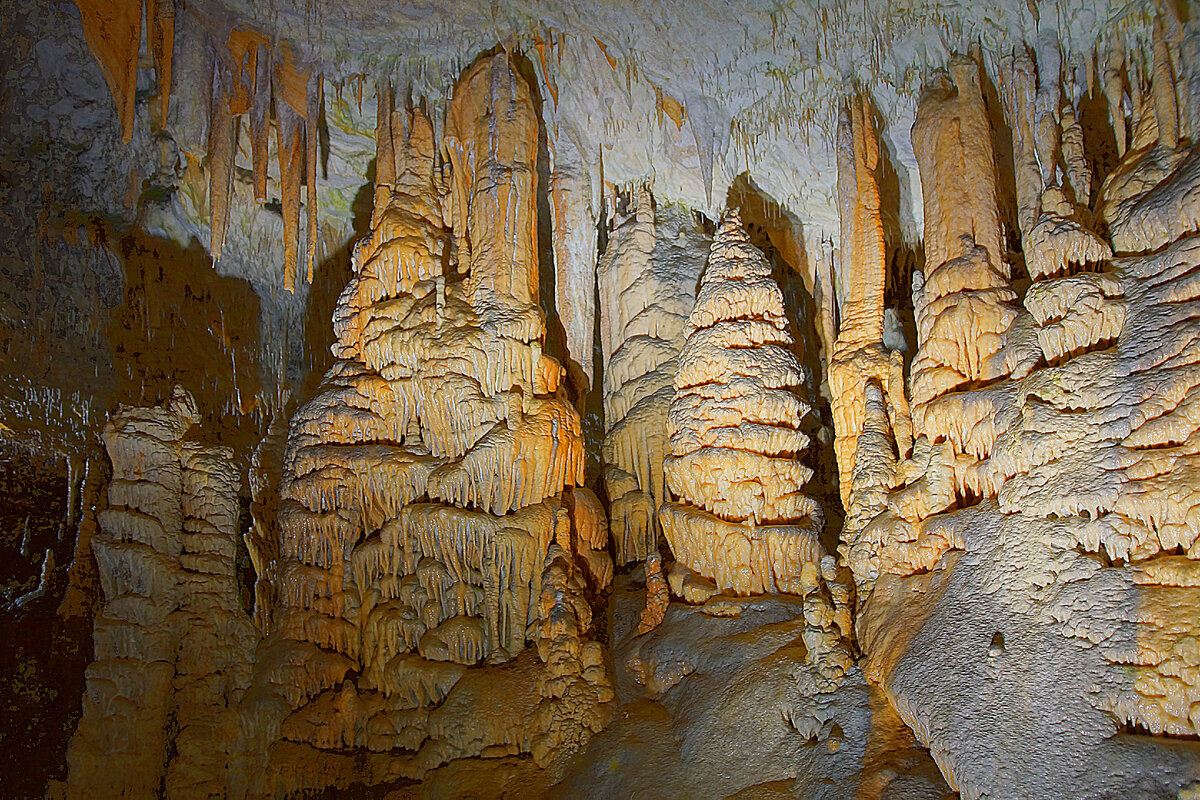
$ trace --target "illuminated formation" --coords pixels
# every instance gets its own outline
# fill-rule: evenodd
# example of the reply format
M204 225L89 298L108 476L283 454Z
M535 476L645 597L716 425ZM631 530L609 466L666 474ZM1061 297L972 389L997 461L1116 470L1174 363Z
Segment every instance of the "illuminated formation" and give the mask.
M603 3L403 3L189 0L12 0L0 14L7 49L0 158L0 746L4 796L49 798L608 797L1038 800L1113 798L1200 800L1200 46L1195 3L1124 0Z

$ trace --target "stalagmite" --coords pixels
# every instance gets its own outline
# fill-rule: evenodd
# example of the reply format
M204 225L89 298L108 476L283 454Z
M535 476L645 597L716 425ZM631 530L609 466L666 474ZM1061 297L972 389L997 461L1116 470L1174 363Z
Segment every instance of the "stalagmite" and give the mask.
M262 634L268 633L273 609L277 598L279 542L278 514L279 508L279 481L281 477L287 429L286 420L282 413L275 413L269 423L266 435L256 448L252 457L248 476L252 501L250 509L251 521L250 529L243 533L243 539L255 573L254 598L254 622Z
M255 689L265 712L280 696L291 710L284 729L310 730L295 723L353 670L359 690L422 709L444 700L468 674L444 666L509 662L534 638L553 688L543 688L536 715L548 717L543 737L520 745L538 759L563 746L559 739L591 735L612 695L602 665L576 656L590 622L584 574L602 591L612 572L604 566L607 529L600 504L585 489L562 495L584 478L580 417L560 391L563 368L542 351L543 322L537 298L535 172L536 132L529 89L502 54L470 69L456 90L449 128L450 188L444 192L431 124L419 110L391 110L388 87L380 88L378 171L371 233L354 248L354 275L340 296L334 319L336 361L316 396L294 414L288 434L280 492L278 598ZM417 775L460 753L474 756L473 744L457 743L430 718L425 734L432 738L406 769ZM570 631L548 632L565 601L577 619ZM589 697L579 716L564 716L563 702L582 703L566 686L575 686ZM298 662L291 653L315 650L321 657ZM315 731L303 741L323 748L325 736ZM558 581L547 606L547 580ZM494 182L497 169L512 182ZM447 193L454 210L441 206Z
M906 455L912 427L903 382L903 361L900 353L887 350L883 344L886 257L878 182L879 154L870 105L865 95L851 99L839 123L839 192L842 227L842 283L847 287L842 306L842 318L828 367L836 439L835 444L843 506L851 504L851 473L856 462L856 449L866 415L867 388L871 381L886 389L901 455Z
M604 359L604 400L607 433L602 447L605 487L611 502L610 516L617 564L643 559L658 546L657 507L667 499L662 465L668 451L665 422L686 318L695 300L694 287L703 264L703 250L709 242L683 209L656 207L648 187L641 186L630 196L628 213L615 224L598 267L601 316L601 346Z
M220 796L227 793L227 771L237 752L238 721L236 707L251 678L251 657L260 636L240 607L235 562L237 538L239 477L232 462L232 451L227 448L205 447L186 441L181 451L181 490L183 521L180 557L180 607L171 614L171 623L181 631L174 681L175 701L173 720L178 729L174 742L175 756L167 770L165 786L171 796Z
M582 560L582 567L590 579L594 592L602 592L607 589L613 578L613 561L608 552L609 530L608 520L600 499L588 488L576 487L565 492L565 499L571 518L573 536L572 545Z
M565 331L568 355L577 363L590 384L594 382L593 345L596 304L595 274L597 253L597 192L593 189L591 173L577 144L566 136L559 136L553 142L553 166L550 177L550 193L554 240L556 306Z
M536 183L537 125L529 86L512 69L504 53L480 61L460 80L447 113L446 150L452 168L453 224L477 303L494 302L499 306L487 323L506 334L527 342L542 336L544 323L537 308ZM498 136L508 145L503 151L492 144Z
M663 572L661 557L658 552L652 552L647 557L645 563L646 589L646 603L639 620L636 631L636 635L645 635L662 623L669 603L670 590Z
M233 705L248 682L251 653L258 637L238 602L235 568L238 480L228 448L205 448L181 439L198 418L194 399L178 388L168 403L152 409L122 408L106 428L106 443L113 466L107 508L100 516L100 532L93 541L105 597L104 609L95 621L95 659L88 670L89 691L82 722L71 744L68 796L154 796L164 784L172 795L223 796L231 751L225 748L237 731ZM119 771L110 768L114 758L122 763Z
M88 687L83 718L73 739L68 759L70 766L69 797L91 797L98 792L112 796L151 796L165 770L168 741L166 727L172 704L172 681L179 634L169 619L180 598L179 573L183 519L180 439L197 418L193 399L178 392L166 406L149 409L123 408L106 427L105 438L113 468L108 507L100 516L100 531L93 542L106 603L95 624L95 656L88 670ZM122 758L123 768L116 772L108 767L112 758Z
M718 587L741 595L773 590L803 594L802 565L820 560L819 532L824 518L819 504L801 490L813 472L798 460L810 440L799 428L809 408L794 392L805 380L802 368L787 348L791 345L782 299L763 254L750 244L736 212L726 212L714 241L693 310L687 320L687 338L682 349L667 424L671 453L664 465L669 487L682 501L661 506L659 522L676 558L695 572L714 579Z
M1005 375L1002 355L1005 334L1017 313L1012 304L1017 295L1009 288L1009 266L1002 244L992 135L981 90L978 64L961 56L951 63L953 84L930 89L922 99L912 133L914 149L920 169L925 211L925 264L921 287L914 297L920 345L912 364L911 389L915 431L939 435L926 421L927 407L934 399L964 385L995 380Z

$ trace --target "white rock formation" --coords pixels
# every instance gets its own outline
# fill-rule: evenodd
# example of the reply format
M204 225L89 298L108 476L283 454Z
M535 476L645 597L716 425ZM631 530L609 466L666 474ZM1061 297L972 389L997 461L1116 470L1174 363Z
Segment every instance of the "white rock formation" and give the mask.
M105 428L105 441L113 466L107 508L100 514L100 530L93 540L105 602L95 622L93 663L89 667L83 715L69 751L68 797L155 797L164 785L173 796L217 797L226 795L229 765L237 749L237 705L249 681L252 654L259 636L240 606L234 560L237 538L239 479L227 448L202 446L182 438L197 420L195 400L178 390L167 404L152 409L122 407Z
M603 446L605 488L608 496L616 563L623 564L643 559L658 546L657 508L666 498L663 462L668 452L666 417L673 393L672 386L688 313L695 301L695 289L709 241L690 213L676 206L656 206L648 189L641 185L628 199L626 213L616 215L607 246L598 266L602 354L604 358L604 403L606 435Z

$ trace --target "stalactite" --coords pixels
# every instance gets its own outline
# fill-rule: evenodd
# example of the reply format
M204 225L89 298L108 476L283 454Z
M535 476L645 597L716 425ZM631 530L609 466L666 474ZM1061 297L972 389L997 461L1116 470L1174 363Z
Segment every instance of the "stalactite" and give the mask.
M844 508L851 505L851 476L856 460L856 452L865 417L867 385L872 381L885 388L901 453L905 455L911 440L911 423L904 389L902 355L883 346L886 255L878 181L879 151L869 100L864 95L851 99L842 115L838 131L838 177L842 233L842 282L846 287L839 330L827 362L835 431L835 449L839 472L839 485Z
M234 30L227 39L226 90L231 113L236 116L244 115L252 109L256 91L256 83L258 72L257 64L260 51L265 58L268 54L265 40L253 32L244 30ZM218 60L224 60L225 56L221 54Z
M145 0L146 16L148 27L148 37L157 78L160 109L159 125L165 127L167 123L172 86L172 71L174 46L175 0Z
M214 260L219 260L222 252L230 211L233 172L236 147L238 120L231 111L233 100L230 90L230 83L233 79L218 59L215 64L211 100L208 149L210 224L211 228L210 251Z
M284 232L284 290L291 292L295 291L299 228L300 202L300 190L305 131L303 119L286 103L276 103L276 111L278 123L281 200Z
M265 45L260 45L255 64L254 92L250 114L250 133L251 137L254 196L256 203L266 203L269 166L269 123L272 93L272 65Z
M305 168L306 172L306 199L308 227L307 238L307 281L311 284L313 280L318 238L318 206L316 184L318 153L318 130L320 110L323 106L324 81L322 73L314 72L310 74L307 96Z
M141 0L77 0L76 4L80 11L85 39L99 66L115 101L124 142L132 141L135 105L137 60L142 30L143 9Z

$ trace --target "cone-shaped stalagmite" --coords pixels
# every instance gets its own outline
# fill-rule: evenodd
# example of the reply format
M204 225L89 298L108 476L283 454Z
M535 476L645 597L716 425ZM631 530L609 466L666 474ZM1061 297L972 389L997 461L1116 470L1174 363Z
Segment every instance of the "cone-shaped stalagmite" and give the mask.
M798 459L810 441L799 425L810 408L795 392L805 381L804 371L792 351L781 291L772 278L766 257L749 242L737 212L727 212L720 224L687 326L687 338L680 355L667 424L671 455L666 461L667 483L680 502L664 504L659 513L663 531L677 559L688 568L714 580L718 588L746 595L770 590L804 594L802 565L819 563L822 555L817 537L822 523L822 508L802 490L813 472Z

